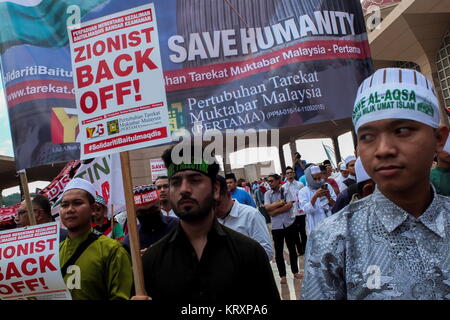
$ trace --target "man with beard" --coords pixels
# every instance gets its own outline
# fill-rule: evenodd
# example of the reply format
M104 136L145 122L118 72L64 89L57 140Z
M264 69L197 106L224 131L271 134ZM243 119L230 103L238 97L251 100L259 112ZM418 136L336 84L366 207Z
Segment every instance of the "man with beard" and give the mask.
M189 153L193 156L180 157L172 148L165 151L162 156L168 171L170 186L169 198L174 212L179 218L178 227L164 238L149 248L142 258L146 291L153 300L207 302L243 301L250 302L275 301L280 299L271 268L265 251L256 241L245 236L220 224L215 217L213 203L219 199L220 189L216 178L219 168L216 159L211 165L201 158L194 157L194 145L187 150L181 149L181 153ZM134 299L145 299L146 297L139 296Z
M173 217L163 215L161 211L159 194L155 185L147 185L145 186L138 186L133 188L134 199L136 210L136 215L140 224L138 229L141 251L146 249L172 231L178 225L178 219ZM123 244L128 251L130 246L129 241L129 234L124 239Z

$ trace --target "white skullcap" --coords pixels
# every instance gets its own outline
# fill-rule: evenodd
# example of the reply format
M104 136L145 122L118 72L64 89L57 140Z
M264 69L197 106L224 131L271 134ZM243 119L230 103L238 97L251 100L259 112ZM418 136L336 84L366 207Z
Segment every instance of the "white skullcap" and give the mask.
M345 163L341 163L339 167L341 171L342 170L347 170L346 164Z
M362 125L370 122L387 119L403 119L414 120L425 124L435 128L439 127L440 115L438 101L435 90L431 82L424 76L420 73L411 69L389 68L377 70L374 74L363 81L358 90L353 111L352 118L356 133Z
M316 174L321 173L320 167L316 166L311 166L311 174Z
M358 159L354 156L349 156L347 157L346 157L344 161L345 163L346 166L349 162L353 161L355 161Z
M360 158L357 158L355 165L356 179L357 183L363 182L371 179L371 178L367 173L363 166L362 162L361 162Z
M94 197L94 200L96 198L96 194L95 187L91 183L86 180L80 178L76 178L74 179L73 179L66 185L64 189L64 193L72 189L80 189L84 190L89 193Z

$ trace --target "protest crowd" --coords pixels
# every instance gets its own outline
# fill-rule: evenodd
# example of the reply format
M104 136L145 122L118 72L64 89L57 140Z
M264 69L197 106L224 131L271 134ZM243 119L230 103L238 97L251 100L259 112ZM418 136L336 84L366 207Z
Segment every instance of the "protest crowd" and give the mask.
M438 106L433 89L419 72L403 69L383 69L377 71L362 83L354 106L353 121L358 139L357 150L334 169L328 159L320 163L308 163L298 152L294 155L293 164L280 174L274 173L251 182L238 180L233 172L220 176L218 163L207 164L204 159L194 159L193 144L190 160L179 163L173 163L172 146L161 155L168 173L157 178L153 184L133 187L133 191L147 297L135 294L125 211L111 219L104 200L87 180L74 177L65 187L61 198L59 214L62 224L59 247L61 271L65 281L71 282L70 268L76 265L80 270L79 286L70 286L71 298L91 300L114 299L146 299L184 301L241 301L275 301L281 299L270 262L275 262L281 285L287 284L286 272L292 272L294 281L302 281L301 299L448 299L450 291L448 282L450 258L449 236L450 206L450 154L443 149L448 137L448 129L440 124ZM432 115L413 110L386 111L382 109L365 114L361 106L375 90L392 90L396 88L421 92L420 99L434 107ZM51 204L45 196L33 195L32 205L37 225L52 222ZM29 225L26 205L24 200L18 208L15 220L18 229ZM368 280L366 274L372 269L384 276L379 279ZM284 243L287 247L288 271L286 265ZM390 80L383 83L383 73ZM304 271L300 269L299 262L304 263Z
M35 1L0 1L0 94L5 93L6 108L12 135L15 169L7 169L21 179L21 202L4 210L12 219L5 224L0 213L0 300L149 300L173 303L270 305L288 299L307 300L450 300L450 139L449 135L450 71L450 28L446 36L446 55L437 62L446 72L427 67L428 73L398 64L374 65L361 0L210 0L159 0ZM264 172L254 162L241 170L231 170L230 154L241 149L273 150L278 149L282 172ZM26 171L63 162L65 166L47 187L29 194ZM303 150L292 148L298 139L310 139L332 137L335 160L322 143L327 159L310 161ZM389 12L413 10L389 24L415 25L413 17L426 1L365 1L399 6ZM351 130L353 140L352 151L341 158L338 137ZM447 19L448 1L433 1L429 9L439 13L438 23ZM425 76L431 73L449 85L445 92ZM292 164L281 159L288 140L291 148ZM428 49L416 43L422 57L428 56ZM145 149L146 157L128 152ZM145 169L132 165L145 162ZM158 159L146 156L156 152Z

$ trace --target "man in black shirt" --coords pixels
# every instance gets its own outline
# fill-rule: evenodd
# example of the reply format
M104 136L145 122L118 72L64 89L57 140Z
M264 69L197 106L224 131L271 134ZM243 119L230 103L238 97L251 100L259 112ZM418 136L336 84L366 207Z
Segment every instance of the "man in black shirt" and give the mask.
M245 301L250 302L272 302L280 299L271 268L264 249L255 241L218 223L214 213L214 200L218 199L220 191L216 178L219 168L217 162L209 164L201 159L182 159L182 163L174 164L171 149L165 151L162 157L168 170L170 185L169 197L173 210L180 220L177 228L167 236L149 248L142 258L146 291L153 300L205 302ZM195 154L192 146L191 155Z
M141 252L144 252L151 245L155 243L176 228L178 222L178 218L163 215L161 211L160 196L156 186L154 185L145 185L143 186L137 186L133 188L133 192L136 211L136 216L140 223L138 228L140 245ZM122 243L127 250L130 251L129 235L127 235Z

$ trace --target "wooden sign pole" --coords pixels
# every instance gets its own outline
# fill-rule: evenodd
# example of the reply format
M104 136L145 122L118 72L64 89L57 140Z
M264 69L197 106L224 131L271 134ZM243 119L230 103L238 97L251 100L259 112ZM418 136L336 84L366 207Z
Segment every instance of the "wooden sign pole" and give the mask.
M25 169L18 171L22 187L23 193L24 191L24 196L28 213L29 223L31 225L36 225L36 221L29 192L28 183Z
M125 199L126 203L127 217L128 230L133 268L133 272L136 295L144 296L148 294L145 291L143 271L142 262L140 252L140 245L137 227L133 193L132 191L133 187L132 182L129 155L128 151L120 153L121 164Z

